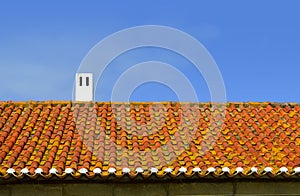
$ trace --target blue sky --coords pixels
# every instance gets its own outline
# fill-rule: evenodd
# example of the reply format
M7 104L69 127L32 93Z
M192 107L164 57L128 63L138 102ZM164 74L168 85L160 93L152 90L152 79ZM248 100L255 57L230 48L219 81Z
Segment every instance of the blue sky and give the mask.
M260 1L256 0L248 1L207 1L194 0L190 1L105 1L101 2L91 1L86 2L80 1L52 1L47 3L36 1L13 1L0 4L0 64L1 68L0 87L0 100L26 101L31 100L68 100L72 99L74 76L81 62L92 47L107 36L123 29L140 25L164 25L179 29L191 35L203 44L214 58L222 74L226 90L228 101L263 101L286 102L300 102L300 92L299 88L300 80L300 14L299 10L300 2L296 0L284 1ZM210 101L210 96L206 83L190 62L174 53L154 48L146 48L130 51L114 60L109 66L100 81L108 88L97 88L95 98L99 101L106 101L110 99L110 90L116 80L124 70L137 63L150 60L162 61L173 65L186 75L194 86L200 101ZM178 100L176 93L166 86L156 83L146 83L135 90L131 97L132 101L159 101Z

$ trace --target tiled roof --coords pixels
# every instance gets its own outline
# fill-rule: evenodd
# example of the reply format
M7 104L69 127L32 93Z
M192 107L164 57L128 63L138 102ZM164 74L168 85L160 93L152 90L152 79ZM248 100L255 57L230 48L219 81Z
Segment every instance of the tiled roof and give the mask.
M35 178L41 176L46 179L55 176L62 178L69 176L76 178L84 176L91 178L121 177L125 175L134 178L139 175L145 178L152 176L159 178L169 177L174 178L181 176L187 178L194 177L201 178L212 175L216 177L252 176L257 177L266 175L275 178L279 176L297 177L300 172L300 105L291 103L227 103L225 108L219 107L211 107L211 103L181 103L175 102L153 103L112 103L108 102L88 103L56 102L0 102L0 179L31 177Z

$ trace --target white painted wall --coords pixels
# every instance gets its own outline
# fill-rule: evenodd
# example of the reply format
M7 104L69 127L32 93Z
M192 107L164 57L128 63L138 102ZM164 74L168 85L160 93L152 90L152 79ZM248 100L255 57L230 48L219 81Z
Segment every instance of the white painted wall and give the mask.
M94 97L93 80L93 74L91 73L76 73L76 77L75 96L75 101L94 101Z

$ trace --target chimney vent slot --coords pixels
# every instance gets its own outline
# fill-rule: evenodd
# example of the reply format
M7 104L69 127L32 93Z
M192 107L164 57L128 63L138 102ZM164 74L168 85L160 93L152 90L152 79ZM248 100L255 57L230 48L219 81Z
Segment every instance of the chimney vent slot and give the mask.
M79 78L79 82L80 84L78 85L82 86L82 77Z
M89 86L89 77L86 77L86 86Z

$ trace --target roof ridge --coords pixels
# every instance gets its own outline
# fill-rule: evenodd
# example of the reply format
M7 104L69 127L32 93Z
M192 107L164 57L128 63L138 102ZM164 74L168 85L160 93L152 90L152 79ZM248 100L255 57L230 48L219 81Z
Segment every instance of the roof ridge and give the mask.
M130 103L135 104L150 104L148 103L155 104L159 104L157 103L164 104L171 103L192 104L196 104L194 103L201 104L225 104L221 102L212 102L210 101L206 102L202 102L182 101L183 102L177 101L131 101L127 102L119 101L98 101L92 102L94 101L86 102L82 101L62 100L56 100L36 101L32 100L26 101L15 101L11 100L7 101L1 101L0 99L0 104L7 103L7 104L12 103L17 105L38 104L54 104L54 105L58 104L62 104L91 103L101 103L126 104ZM256 102L248 101L242 102L244 101L238 102L232 102L231 101L224 103L227 105L228 104L240 104L261 105L267 105L271 104L280 105L300 105L300 102L280 102L260 101Z

